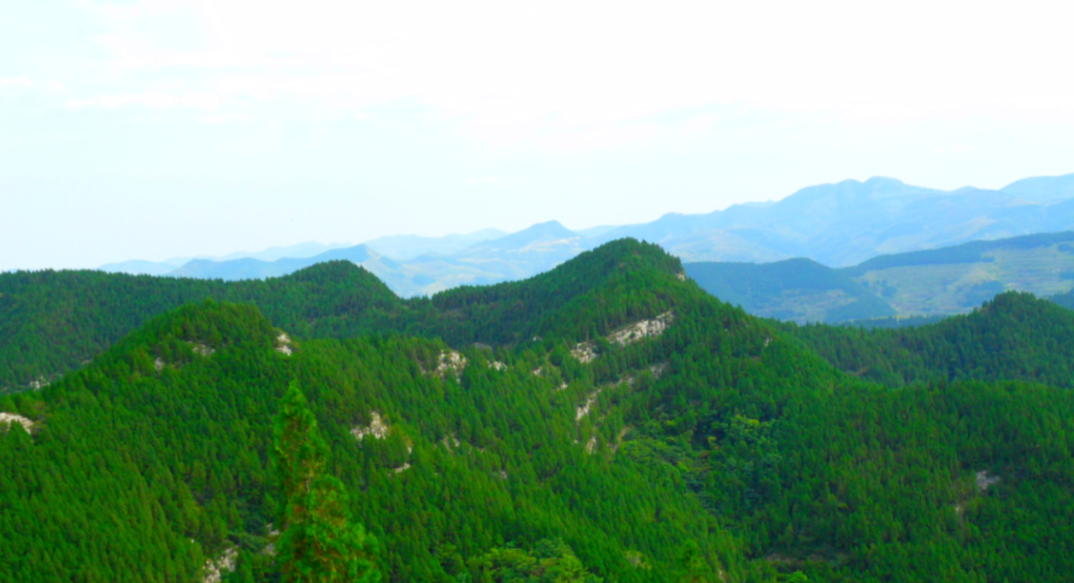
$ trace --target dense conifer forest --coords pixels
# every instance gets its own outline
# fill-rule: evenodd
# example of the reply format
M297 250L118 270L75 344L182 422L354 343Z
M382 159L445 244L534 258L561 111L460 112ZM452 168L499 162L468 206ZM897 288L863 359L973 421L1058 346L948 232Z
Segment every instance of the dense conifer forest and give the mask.
M367 580L464 582L829 581L1059 581L1074 570L1074 401L1070 397L1074 313L1026 295L1004 294L970 315L912 329L876 331L782 324L749 316L681 278L681 264L655 246L621 239L526 281L453 290L427 299L401 301L368 273L348 263L322 264L281 279L231 283L60 272L0 274L0 382L19 389L44 375L51 385L0 396L0 410L33 423L0 425L0 581L199 581L221 568L223 581L295 581L295 516L329 516L341 559ZM291 463L282 430L289 418L309 437L305 465ZM297 466L314 467L304 490L289 479Z

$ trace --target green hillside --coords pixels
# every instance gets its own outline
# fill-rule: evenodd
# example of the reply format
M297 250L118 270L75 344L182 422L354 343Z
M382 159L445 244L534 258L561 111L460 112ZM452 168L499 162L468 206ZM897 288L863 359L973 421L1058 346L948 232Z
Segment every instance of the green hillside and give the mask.
M739 305L749 313L766 317L799 322L838 322L889 317L897 314L894 309L868 289L845 274L808 259L792 259L768 264L734 263L689 263L685 265L686 273L709 293L731 304Z
M1024 380L1066 388L1074 387L1074 312L1026 293L1008 292L999 295L970 314L948 318L934 324L906 328L869 330L841 327L813 326L788 326L787 330L802 339L811 348L842 370L892 387L899 387L915 383L942 382L970 379L987 381Z
M23 389L32 383L38 387L85 363L154 316L188 303L211 297L224 301L256 303L274 323L291 333L302 335L329 335L343 332L354 333L389 328L406 307L386 286L362 268L342 261L322 264L283 278L234 282L113 274L91 271L55 271L0 273L0 393Z
M854 322L869 326L872 319L881 327L910 324L923 317L932 318L966 313L1003 291L1027 291L1042 297L1068 292L1074 284L1074 232L1062 232L967 243L950 247L875 257L853 267L834 269L806 259L797 259L765 264L713 263L687 263L685 272L707 291L724 300L741 306L752 314L800 323L813 322L833 323Z
M230 282L107 274L95 271L43 271L0 274L0 393L40 386L76 368L154 316L189 302L197 302L212 296L219 301L254 303L273 323L296 337L347 337L376 331L408 331L415 334L437 336L453 343L523 341L535 335L592 321L604 324L632 317L634 308L624 313L606 313L606 309L585 303L578 296L606 283L607 294L650 278L650 272L667 274L682 271L678 261L655 248L627 239L584 253L585 258L570 269L554 270L520 282L484 287L462 287L432 297L401 300L370 272L347 261L325 262L281 278ZM553 310L605 310L597 318L573 321L547 317ZM663 304L659 296L650 294L639 305L646 310Z
M393 301L352 265L332 265L261 284L308 287L275 292L293 303L258 306L206 300L149 317L94 360L44 389L0 397L0 410L34 422L29 434L18 423L0 431L0 581L190 581L206 575L206 560L238 553L229 581L279 581L271 552L280 493L268 453L280 398L292 381L305 392L330 451L328 469L348 489L352 514L380 543L378 563L386 581L802 581L1059 581L1074 569L1074 401L1061 377L1071 358L1051 341L1069 337L1070 313L1024 296L1002 296L956 328L934 328L911 368L890 370L922 383L895 390L841 371L837 343L854 335L882 337L880 332L784 325L752 317L679 278L680 265L654 246L619 240L524 282L457 290L427 300ZM345 302L348 273L358 274L367 298ZM864 345L875 358L896 359L880 341ZM284 320L302 334L281 336Z
M1043 297L1070 290L1074 283L1074 232L1068 231L1061 233L1048 233L990 241L977 241L940 249L877 257L851 268L847 268L846 273L884 298L901 314L928 315L947 315L967 312L999 293L1006 291L1027 291Z

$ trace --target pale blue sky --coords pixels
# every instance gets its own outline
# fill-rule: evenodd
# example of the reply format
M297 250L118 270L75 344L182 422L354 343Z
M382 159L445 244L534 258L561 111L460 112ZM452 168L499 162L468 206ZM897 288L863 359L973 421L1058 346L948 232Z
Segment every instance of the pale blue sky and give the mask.
M555 218L572 228L650 221L667 212L706 213L741 201L778 199L811 184L882 175L933 188L999 187L1022 177L1074 173L1074 83L1068 70L1074 39L1066 29L1074 14L1062 2L727 2L310 0L299 2L208 0L122 1L6 0L0 10L0 268L91 267L112 261L251 250L306 241L362 241L388 234L439 235L494 227L510 231Z

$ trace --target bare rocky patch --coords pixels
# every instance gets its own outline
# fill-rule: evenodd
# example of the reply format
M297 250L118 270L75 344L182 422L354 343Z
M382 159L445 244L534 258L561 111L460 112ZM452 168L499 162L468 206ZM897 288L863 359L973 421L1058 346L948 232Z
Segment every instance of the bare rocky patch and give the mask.
M450 372L458 379L461 375L467 363L467 359L457 352L449 350L441 352L438 359L438 364L433 373L442 379Z
M640 321L620 329L610 334L608 340L621 346L625 346L647 338L660 336L670 326L674 319L674 312L668 311L652 319Z
M286 356L289 356L293 354L293 349L291 345L291 340L286 333L281 333L276 339L276 346L275 350Z
M27 418L16 414L0 412L0 427L2 427L6 430L11 424L17 423L23 426L23 428L30 433L34 425L34 422Z
M571 350L571 354L575 359L584 364L591 362L597 358L598 356L594 349L594 345L590 342L584 342L578 344Z
M215 351L214 349L204 344L191 342L193 352L201 356L208 357L212 355Z
M384 423L379 413L375 411L371 413L371 420L369 426L356 426L349 431L357 439L361 441L367 436L371 436L376 439L383 439L387 437L390 427Z
M591 408L596 402L599 395L602 391L602 389L597 389L587 397L586 402L576 409L576 422L580 420L590 413Z
M207 560L204 569L205 574L201 583L221 583L224 573L230 573L235 571L238 552L235 547L229 547L223 551L221 555L215 559Z
M42 376L34 380L29 383L29 387L35 391L47 387L51 384L49 380Z
M988 470L982 470L975 473L975 483L979 494L980 493L984 493L993 485L1000 482L1002 479L998 476L990 476Z
M445 436L441 442L447 450L458 449L461 445L461 443L454 434L450 434Z

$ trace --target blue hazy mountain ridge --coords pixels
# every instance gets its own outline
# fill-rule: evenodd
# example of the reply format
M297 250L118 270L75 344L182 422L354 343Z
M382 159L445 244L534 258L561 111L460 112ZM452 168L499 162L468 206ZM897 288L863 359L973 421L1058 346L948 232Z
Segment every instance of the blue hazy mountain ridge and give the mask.
M807 257L834 267L854 265L876 255L942 247L977 239L993 239L1068 229L1074 222L1074 175L1024 179L997 191L967 187L950 192L913 186L894 179L878 177L862 182L854 180L805 188L784 199L768 205L737 205L705 215L670 214L650 223L620 227L592 240L592 244L629 236L656 242L685 261L769 261L782 258Z
M1030 292L1043 297L1069 294L1074 285L1074 230L1058 233L1045 233L997 240L975 241L944 248L879 256L852 267L834 269L808 259L795 259L763 264L708 262L684 263L685 272L708 292L755 315L799 322L837 323L898 317L908 322L913 318L943 316L968 312L1001 292L1014 290Z
M382 260L362 263L401 295L429 294L458 285L485 284L528 277L547 270L581 252L618 238L629 237L656 243L686 262L742 262L765 263L803 256L833 267L854 266L874 256L945 247L979 239L996 239L1068 229L1074 222L1074 174L1064 176L1023 179L996 191L969 187L948 192L909 185L895 179L878 177L861 182L854 180L805 188L778 202L739 204L713 213L690 215L671 213L649 223L572 231L552 220L509 235L493 230L436 238L412 236L383 237L367 244ZM208 273L226 279L253 277L308 262L285 262L271 268L255 263L217 262L220 266L197 265L165 273L198 277ZM480 239L466 245L468 239Z
M397 260L410 260L427 254L444 255L449 255L472 245L502 237L508 234L498 229L489 228L466 234L451 234L441 237L426 237L415 235L399 235L387 236L367 241L363 244L383 255L391 257Z
M534 225L522 231L493 240L471 246L457 253L453 257L462 264L477 264L489 267L494 271L505 274L510 278L523 278L551 268L573 257L589 248L582 236L566 228L556 220Z
M387 271L397 271L400 266L393 260L381 256L364 245L359 245L351 247L331 250L308 258L284 258L269 262L251 258L245 258L219 262L207 260L193 260L168 274L172 276L226 280L259 279L283 276L318 263L336 260L344 260L363 265L382 265Z
M1058 202L1063 200L1074 199L1074 173L1062 176L1054 177L1034 177L1017 181L1003 188L1002 191L1019 197L1038 202Z
M841 270L833 269L809 259L797 258L767 264L702 262L683 264L686 274L708 292L726 302L738 305L752 314L784 320L834 323L897 316L897 311L882 298Z
M100 266L98 270L110 273L125 273L133 275L147 275L158 276L167 275L185 263L189 261L189 258L180 263L158 262L143 260L133 260L111 263Z
M344 248L350 245L341 243L324 244L310 241L289 246L277 246L255 252L240 251L221 256L177 257L158 262L143 260L135 260L111 263L100 266L99 270L112 273L126 273L134 275L167 275L193 260L205 260L221 262L247 258L268 262L286 258L302 258L311 257L333 249Z

